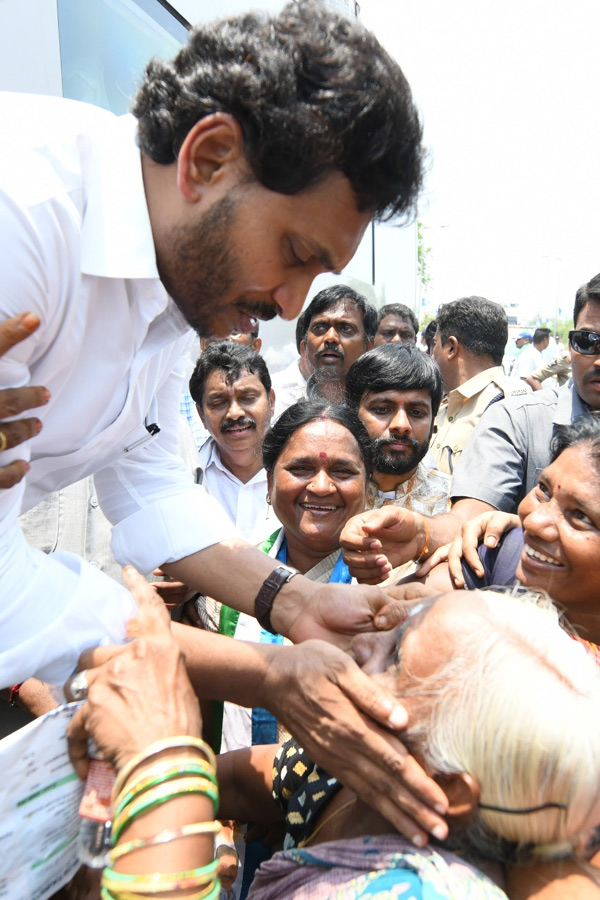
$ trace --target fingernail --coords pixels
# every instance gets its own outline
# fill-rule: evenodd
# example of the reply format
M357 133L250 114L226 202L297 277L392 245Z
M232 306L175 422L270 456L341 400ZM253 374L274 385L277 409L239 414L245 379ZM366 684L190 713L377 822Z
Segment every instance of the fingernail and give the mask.
M44 401L45 403L49 402L51 395L47 388L43 388L42 391L43 391Z
M390 727L397 729L405 727L407 723L408 719L406 711L402 706L395 705L391 711L388 720Z
M43 425L41 421L38 418L35 423L35 431L36 435L39 434L42 429Z
M435 811L439 813L440 815L445 816L447 813L447 806L438 803L434 805L434 807Z
M420 834L415 834L411 839L413 844L418 847L424 847L426 843L426 839Z
M37 323L37 318L32 312L27 312L22 315L20 321L22 326L29 330L34 327Z
M439 825L434 827L431 831L431 833L436 839L441 841L446 839L447 834L447 830L443 825Z
M378 616L376 619L376 623L377 627L384 629L388 628L388 621L386 616Z

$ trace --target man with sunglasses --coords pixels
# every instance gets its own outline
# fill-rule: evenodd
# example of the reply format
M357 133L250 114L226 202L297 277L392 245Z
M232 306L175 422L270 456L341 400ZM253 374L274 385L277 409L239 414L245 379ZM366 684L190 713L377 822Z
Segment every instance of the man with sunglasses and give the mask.
M452 506L451 511L428 518L395 508L387 508L357 517L347 524L341 536L344 558L352 574L362 582L377 583L384 572L380 568L386 563L396 567L414 557L415 548L426 547L428 553L453 539L464 522L480 513L495 509L515 513L521 500L536 484L541 470L550 462L550 443L556 431L590 410L600 412L600 273L577 290L574 311L574 328L569 334L573 377L562 387L542 389L530 394L509 397L490 405L481 418L455 467L450 492ZM376 538L382 543L376 550L364 549Z

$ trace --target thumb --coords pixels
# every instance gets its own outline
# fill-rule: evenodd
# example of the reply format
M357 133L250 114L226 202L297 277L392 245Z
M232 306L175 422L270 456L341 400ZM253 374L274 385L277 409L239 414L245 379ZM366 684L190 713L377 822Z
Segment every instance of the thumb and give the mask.
M159 594L133 566L127 566L123 571L125 581L138 607L138 615L127 623L127 634L128 638L143 636L164 636L170 633L170 616Z

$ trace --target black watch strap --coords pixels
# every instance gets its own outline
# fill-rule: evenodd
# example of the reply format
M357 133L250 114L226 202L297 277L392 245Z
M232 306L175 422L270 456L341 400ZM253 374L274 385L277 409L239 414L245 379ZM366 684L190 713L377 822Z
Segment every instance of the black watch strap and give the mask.
M272 628L271 617L271 612L275 597L284 584L286 584L294 575L298 574L296 571L283 565L280 565L272 571L263 583L255 600L254 614L262 628L273 634L278 633Z

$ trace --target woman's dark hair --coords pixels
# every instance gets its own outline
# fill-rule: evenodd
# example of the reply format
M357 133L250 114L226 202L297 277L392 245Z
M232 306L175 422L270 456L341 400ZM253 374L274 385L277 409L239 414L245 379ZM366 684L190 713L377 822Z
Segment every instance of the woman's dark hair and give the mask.
M387 343L370 350L358 358L351 366L346 377L346 404L357 410L365 392L376 393L392 390L403 391L425 389L430 395L433 419L436 417L442 397L443 383L438 366L429 356L411 344L403 343Z
M147 66L144 81L132 108L138 120L139 148L156 163L169 164L175 161L188 131L202 118L220 111L233 115L242 128L246 158L256 179L270 190L292 195L318 182L328 171L339 170L350 180L360 211L371 211L380 221L413 211L422 182L423 155L421 126L408 83L399 67L372 34L359 24L313 0L301 0L287 5L277 17L252 12L197 27L172 63L154 60Z
M579 416L569 425L557 425L550 444L551 462L555 461L560 454L565 450L582 443L591 443L591 454L594 459L600 460L600 412L591 411L583 415Z
M286 409L266 434L263 444L263 465L267 472L272 473L279 457L290 439L297 430L315 421L326 420L337 422L348 430L356 440L361 458L365 468L367 477L371 476L373 470L372 443L363 425L354 411L343 405L336 405L317 400L300 400Z

